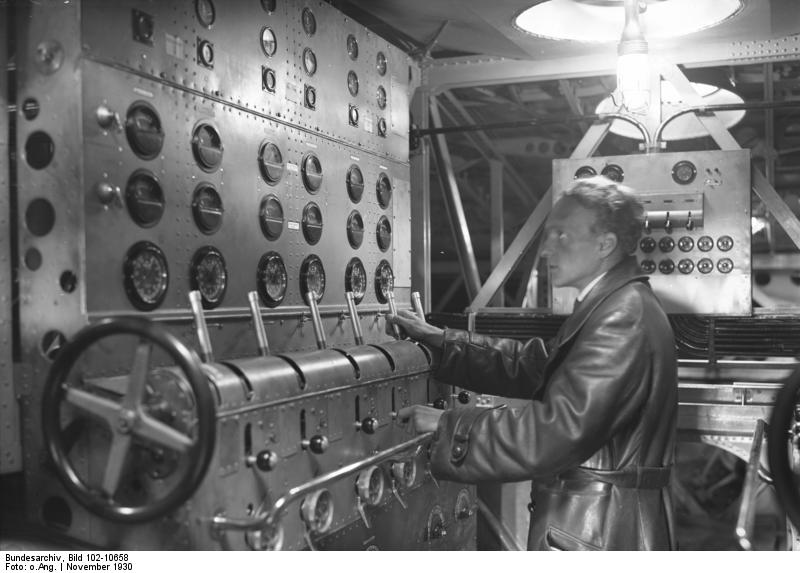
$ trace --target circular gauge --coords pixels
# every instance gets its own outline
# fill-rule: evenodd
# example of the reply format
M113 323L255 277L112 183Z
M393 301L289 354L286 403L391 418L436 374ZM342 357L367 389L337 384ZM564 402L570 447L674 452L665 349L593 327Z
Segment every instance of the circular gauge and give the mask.
M386 120L383 118L379 118L377 125L378 136L379 135L383 137L385 137L386 136L387 128Z
M390 205L392 194L392 186L388 176L382 172L379 176L376 185L376 190L378 202L381 208L385 209Z
M685 258L678 261L677 267L680 273L685 274L689 274L693 271L694 267L694 262L690 259Z
M159 116L154 107L147 102L137 101L132 104L127 112L125 125L126 137L131 148L138 157L146 160L155 158L160 152L163 146L164 136Z
M728 251L732 249L734 244L733 240L730 236L724 235L719 237L717 241L717 246L719 250L723 251Z
M724 274L730 273L734 267L733 261L729 258L721 258L717 263L717 270Z
M675 245L675 241L670 237L663 237L659 240L658 245L660 250L665 253L670 252L674 249Z
M277 0L260 0L261 5L263 10L268 13L273 13L276 9Z
M574 175L574 179L579 179L592 177L597 174L596 170L590 166L582 166L577 169Z
M280 181L284 170L284 164L281 151L277 145L268 141L263 141L260 147L258 157L259 168L263 178L268 184L273 185Z
M354 126L358 126L359 114L357 106L350 105L348 114L349 120L350 125Z
M387 69L387 58L383 52L379 51L376 57L376 70L380 76L385 76Z
M414 483L416 478L416 464L412 461L407 461L403 462L393 462L391 465L391 470L392 476L396 482L407 488L411 487Z
M277 41L275 33L268 27L264 27L261 31L260 36L260 43L262 51L267 57L271 57L276 53L277 45Z
M274 195L270 194L261 201L259 212L259 221L262 232L267 239L272 240L276 240L282 233L284 222L284 214L282 206L278 198Z
M224 210L221 197L214 187L208 183L201 183L196 189L193 196L192 205L192 211L194 220L198 228L205 234L213 234L221 227Z
M359 473L356 480L356 491L362 503L369 506L373 506L379 504L384 495L384 478L381 469L377 466L371 466L371 467Z
M321 237L323 229L323 220L321 210L316 203L310 202L304 207L302 215L302 230L307 242L312 245L318 243Z
M706 274L710 273L713 269L714 265L711 259L707 258L703 258L698 261L697 266L698 271L702 273L702 274Z
M468 490L464 489L459 492L456 500L454 510L454 516L456 520L460 520L469 519L474 513L473 505Z
M266 91L271 93L275 92L277 81L276 74L273 69L262 66L262 88Z
M692 250L694 246L694 241L691 237L687 236L682 236L678 241L678 245L679 249L683 252L688 252Z
M388 261L382 260L377 267L375 275L375 290L378 301L383 304L386 304L388 300L388 292L392 291L394 278L392 269Z
M301 515L303 520L310 531L314 533L319 534L326 532L332 524L334 508L333 503L333 497L327 489L320 489L313 493L307 495L301 503Z
M306 85L304 89L304 101L306 106L310 109L315 109L316 101L316 89L312 86Z
M376 98L378 107L382 110L386 108L387 98L386 92L384 86L378 86Z
M190 274L190 280L191 288L200 292L203 308L208 309L216 308L223 300L227 286L228 276L225 261L222 255L216 248L208 246L200 249L196 252L192 260Z
M348 168L346 179L346 184L348 195L353 203L359 203L362 197L364 188L364 178L361 170L357 165L353 164Z
M641 250L645 253L649 253L653 252L656 246L656 241L651 237L645 237L640 240L639 246Z
M652 274L656 269L656 263L652 260L646 259L641 261L640 267L644 273L648 274Z
M608 164L602 169L601 174L611 180L617 182L622 182L624 179L624 172L622 168L618 165L614 164Z
M351 213L348 218L347 225L347 235L350 245L355 249L359 248L363 241L364 229L364 225L362 217L359 212L354 210Z
M309 192L313 194L319 190L322 182L323 174L321 163L317 156L310 152L302 161L302 168L301 168L304 185Z
M312 36L316 33L317 27L316 19L313 13L309 7L305 7L302 12L302 17L301 17L303 29L307 35Z
M215 54L214 53L214 48L212 43L206 40L201 40L198 45L197 52L199 63L204 66L209 68L213 68Z
M219 133L213 126L207 123L201 123L195 128L192 138L192 148L194 156L200 168L207 172L212 172L218 169L222 161L223 147Z
M305 48L303 52L303 66L306 73L310 76L314 75L317 69L317 59L315 54L311 48Z
M359 258L352 258L347 265L345 272L345 292L352 292L355 304L359 304L365 295L367 287L367 277L365 268Z
M658 267L659 271L664 274L670 274L674 271L675 267L674 262L670 259L665 259L659 262Z
M164 300L169 282L169 276L167 262L165 256L159 247L149 241L142 241L133 245L126 254L123 264L124 287L130 301L137 309L148 311L157 308Z
M697 245L699 250L703 252L710 251L714 245L714 241L712 237L705 235L707 236L701 236L697 241Z
M675 182L682 185L686 185L693 182L697 173L696 168L693 163L687 160L683 160L674 165L672 171L672 177Z
M359 89L359 82L358 77L355 71L349 70L347 78L347 82L348 90L351 95L355 97L358 93Z
M325 287L325 271L321 259L315 255L308 255L301 265L300 274L300 287L303 300L307 302L307 294L314 293L316 300L321 301L324 295Z
M358 57L359 53L359 48L357 39L354 35L350 34L347 38L346 42L348 55L349 55L350 59L355 61Z
M377 242L380 250L384 252L388 250L391 244L392 232L390 222L386 216L382 216L378 222L376 230Z
M127 183L125 193L125 200L128 211L132 219L141 227L148 228L157 224L163 215L165 208L165 201L163 191L157 178L147 170L138 170L132 174Z
M284 263L281 257L277 252L272 251L263 255L260 260L257 269L256 286L263 303L269 307L274 308L281 304L285 297L287 289L288 279L287 271Z

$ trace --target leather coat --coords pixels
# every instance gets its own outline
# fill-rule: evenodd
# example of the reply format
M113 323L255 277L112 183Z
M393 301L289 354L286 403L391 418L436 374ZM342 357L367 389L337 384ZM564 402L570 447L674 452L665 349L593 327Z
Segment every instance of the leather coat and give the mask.
M521 409L474 407L446 410L440 419L431 448L431 469L438 478L461 482L512 481L532 480L528 549L666 550L674 548L669 477L674 455L677 409L677 369L673 334L667 318L634 257L626 258L606 273L563 324L556 338L547 345L537 337L524 343L455 330L445 330L441 361L435 373L436 379L481 393L531 400Z

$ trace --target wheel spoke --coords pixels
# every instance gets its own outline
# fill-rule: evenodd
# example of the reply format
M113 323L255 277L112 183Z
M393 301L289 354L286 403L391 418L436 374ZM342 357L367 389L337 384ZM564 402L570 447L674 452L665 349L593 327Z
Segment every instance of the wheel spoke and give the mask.
M104 492L112 499L118 488L124 467L127 454L130 448L131 436L128 434L123 435L115 434L112 440L108 456L102 487Z
M137 436L151 441L165 447L180 453L185 453L191 448L194 442L191 438L168 425L145 414L141 414L134 432Z
M65 393L65 401L79 409L105 420L112 428L115 427L121 409L120 405L112 400L107 399L77 388L66 388Z
M141 339L136 349L131 372L129 376L128 387L127 391L122 401L123 408L133 409L143 402L146 388L146 382L149 369L149 363L152 350L152 342Z

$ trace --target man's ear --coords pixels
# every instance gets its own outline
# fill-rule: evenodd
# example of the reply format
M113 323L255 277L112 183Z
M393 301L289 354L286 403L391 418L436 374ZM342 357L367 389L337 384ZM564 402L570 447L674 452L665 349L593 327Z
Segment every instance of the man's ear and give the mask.
M600 235L600 256L603 258L607 258L615 251L618 244L618 238L616 234L612 232L606 232Z

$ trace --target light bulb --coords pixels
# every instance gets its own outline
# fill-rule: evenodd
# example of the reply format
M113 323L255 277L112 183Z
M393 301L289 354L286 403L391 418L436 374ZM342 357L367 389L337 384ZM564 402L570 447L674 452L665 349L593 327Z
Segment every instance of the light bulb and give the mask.
M648 56L648 44L644 37L639 20L639 0L625 0L625 23L618 48L617 79L617 87L622 99L622 106L630 112L635 113L646 113L650 102L650 74Z

